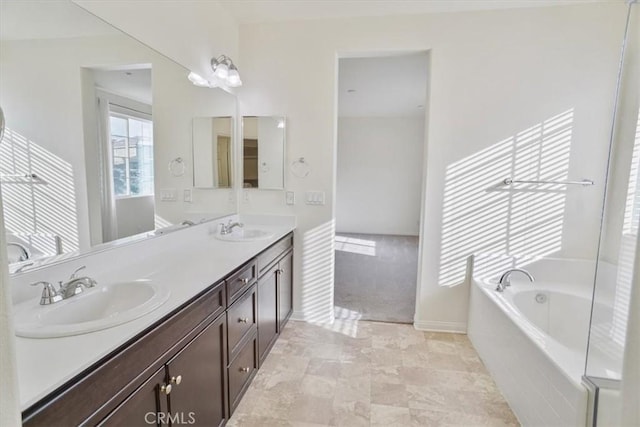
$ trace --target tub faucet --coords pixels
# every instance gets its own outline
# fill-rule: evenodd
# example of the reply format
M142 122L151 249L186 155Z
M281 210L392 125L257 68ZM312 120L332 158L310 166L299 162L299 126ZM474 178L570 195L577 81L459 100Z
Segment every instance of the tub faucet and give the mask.
M230 219L226 225L222 223L221 224L221 229L220 234L223 235L231 234L234 228L237 227L243 228L243 224L238 222L232 222Z
M518 268L514 268L508 270L502 274L500 278L497 286L495 290L499 292L503 292L505 288L511 285L510 281L510 277L512 273L517 272L523 273L525 275L529 278L532 283L536 279L527 271L523 269Z
M20 243L16 242L9 242L8 241L7 246L13 246L19 248L22 253L18 261L19 262L25 261L31 259L31 254L28 248L24 245Z

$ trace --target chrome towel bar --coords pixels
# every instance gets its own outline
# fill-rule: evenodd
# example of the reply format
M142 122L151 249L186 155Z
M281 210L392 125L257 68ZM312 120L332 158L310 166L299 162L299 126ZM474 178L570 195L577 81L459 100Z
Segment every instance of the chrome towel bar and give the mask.
M520 180L509 178L507 178L502 181L502 184L506 185L519 184L519 183L526 184L546 184L569 185L575 185L590 186L594 185L594 181L588 179L584 179L579 181L564 181L542 180Z

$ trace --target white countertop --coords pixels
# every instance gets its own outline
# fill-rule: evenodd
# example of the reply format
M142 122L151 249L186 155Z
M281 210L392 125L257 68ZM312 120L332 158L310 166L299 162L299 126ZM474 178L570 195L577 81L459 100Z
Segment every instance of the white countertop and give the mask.
M295 217L283 217L278 221L269 216L259 225L255 222L257 217L251 217L251 221L246 227L258 228L275 233L271 239L249 242L230 242L218 240L211 232L217 223L202 224L157 238L98 253L33 273L18 276L12 280L12 285L24 290L25 283L47 277L53 282L61 279L62 272L70 271L79 264L87 266L86 274L101 282L148 279L171 290L171 295L163 305L146 315L122 325L99 331L81 335L58 338L38 339L16 337L21 409L26 409L142 331L166 316L190 299L224 277L295 228Z

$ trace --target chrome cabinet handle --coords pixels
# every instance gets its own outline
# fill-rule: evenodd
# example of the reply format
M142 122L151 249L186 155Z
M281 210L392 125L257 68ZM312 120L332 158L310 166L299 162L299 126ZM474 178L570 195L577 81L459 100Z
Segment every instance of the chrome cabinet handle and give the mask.
M248 278L242 278L238 280L243 284L247 284L248 283L250 279Z
M171 377L170 383L178 385L180 384L182 380L182 376L180 375L174 377Z
M169 395L171 392L172 388L171 384L163 384L160 388L160 392L165 393L163 394Z
M247 373L252 369L249 367L242 367L238 370L241 372Z
M248 320L250 319L246 318L239 318L238 321L240 323L248 323Z
M279 274L284 274L285 272L285 270L283 269L279 269L275 271Z

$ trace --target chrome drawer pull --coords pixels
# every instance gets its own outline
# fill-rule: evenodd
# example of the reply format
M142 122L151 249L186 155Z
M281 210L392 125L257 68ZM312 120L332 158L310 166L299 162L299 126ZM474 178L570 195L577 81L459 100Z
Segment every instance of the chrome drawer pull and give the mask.
M242 278L238 280L241 281L242 284L246 284L248 283L250 279L248 278Z
M238 321L240 323L248 323L248 320L250 319L246 318L239 318Z
M176 376L178 377L172 377L170 381L173 384L179 385L180 384L182 380L182 376L180 375Z
M249 367L243 367L245 368L240 368L239 371L242 372L247 373L252 369Z

